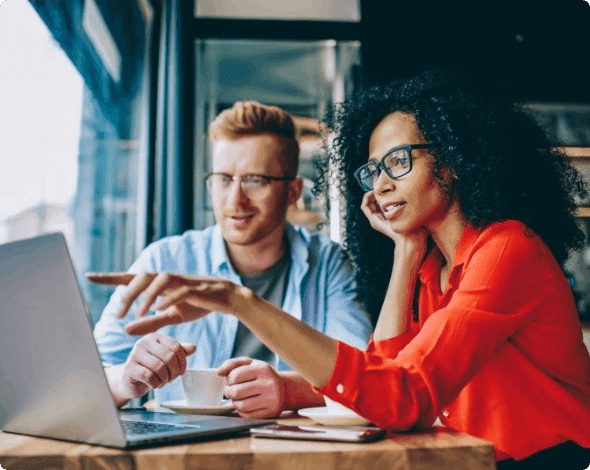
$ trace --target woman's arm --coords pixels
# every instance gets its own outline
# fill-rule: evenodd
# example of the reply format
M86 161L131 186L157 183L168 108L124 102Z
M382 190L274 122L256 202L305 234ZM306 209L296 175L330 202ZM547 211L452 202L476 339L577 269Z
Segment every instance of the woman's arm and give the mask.
M261 298L248 289L242 288L237 292L238 298L235 304L240 306L235 308L232 313L241 321L268 347L280 356L286 363L299 372L308 381L317 387L323 386L329 379L333 369L336 358L336 341L295 318Z
M136 335L153 332L164 326L196 320L213 311L235 315L242 322L266 345L311 383L317 387L323 386L329 379L336 359L336 341L295 318L256 295L252 290L223 279L163 273L144 273L136 275L126 273L98 274L94 273L86 276L91 281L104 284L123 284L128 286L125 294L122 298L118 316L124 317L137 298L141 295L141 301L136 311L137 320L128 324L126 329L129 334ZM145 317L150 308L160 311L158 315Z
M406 234L397 233L392 230L375 199L374 195L372 191L365 193L362 201L361 209L367 218L372 228L392 239L395 243L394 260L390 281L373 336L373 341L379 341L397 336L406 332L410 323L413 299L420 265L426 252L427 233L422 229L417 232Z
M396 241L393 267L389 285L373 336L374 342L392 338L405 333L408 329L412 312L413 299L420 265L423 258L426 246L426 234L420 234L411 238L407 237L401 237Z

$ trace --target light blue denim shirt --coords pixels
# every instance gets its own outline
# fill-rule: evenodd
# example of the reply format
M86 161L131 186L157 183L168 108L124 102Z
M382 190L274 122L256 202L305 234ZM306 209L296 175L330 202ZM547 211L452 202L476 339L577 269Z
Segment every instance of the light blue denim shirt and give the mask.
M332 337L364 350L372 329L370 317L357 297L357 289L351 264L340 246L324 236L310 233L304 229L286 223L286 233L291 251L291 264L282 308L291 315ZM168 272L221 277L240 284L240 278L233 268L228 256L220 227L216 225L200 231L190 230L179 236L171 236L153 243L146 248L128 271L132 272ZM216 313L212 313L203 318L192 322L164 327L158 331L182 343L194 343L197 347L196 352L187 358L189 369L217 367L231 357L239 321L234 316ZM128 335L123 328L134 319L135 303L126 318L118 319L115 314L125 287L119 287L114 292L94 330L95 339L104 365L116 365L125 362L138 337ZM183 398L179 378L155 391L155 397L160 403ZM279 370L289 370L288 366L278 358L275 367Z

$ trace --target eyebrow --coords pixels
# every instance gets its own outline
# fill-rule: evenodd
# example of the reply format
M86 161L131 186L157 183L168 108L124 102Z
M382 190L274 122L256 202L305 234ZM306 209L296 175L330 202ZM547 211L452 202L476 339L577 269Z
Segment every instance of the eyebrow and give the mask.
M431 144L424 143L421 143L417 144L402 144L391 148L379 157L376 158L369 155L368 162L375 161L380 162L382 158L389 154L393 151L409 145L429 145Z
M383 158L394 150L403 147L408 144L402 144L389 148L385 153L378 155L380 156L373 157L369 155L368 161L371 161L380 162Z

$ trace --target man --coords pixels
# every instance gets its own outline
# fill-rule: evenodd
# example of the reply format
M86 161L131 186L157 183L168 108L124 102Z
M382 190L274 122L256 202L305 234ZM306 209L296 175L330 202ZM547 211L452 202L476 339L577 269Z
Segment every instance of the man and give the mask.
M240 102L219 115L208 130L213 145L212 162L213 171L206 179L217 225L201 231L191 230L180 236L167 237L148 246L129 270L134 273L165 272L221 277L250 287L261 297L326 334L363 349L371 332L369 316L358 301L352 268L341 248L323 236L311 234L286 222L287 208L300 197L303 182L297 175L299 152L294 123L289 115L281 109L252 102ZM259 418L276 416L285 410L324 405L324 401L301 376L294 372L232 316L213 314L197 321L164 327L158 332L139 338L128 335L124 327L135 318L134 309L122 320L116 313L129 303L125 296L125 288L119 288L113 295L94 331L112 393L118 407L154 388L156 398L160 403L183 398L178 378L188 369L215 367L226 377L225 393L241 416ZM138 275L132 283L147 282Z

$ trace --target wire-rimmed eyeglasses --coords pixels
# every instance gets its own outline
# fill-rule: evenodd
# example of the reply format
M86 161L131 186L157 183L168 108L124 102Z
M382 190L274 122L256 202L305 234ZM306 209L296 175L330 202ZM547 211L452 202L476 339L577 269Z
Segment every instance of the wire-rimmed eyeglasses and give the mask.
M431 144L413 144L394 147L390 150L382 157L380 161L371 161L363 165L355 171L354 175L360 185L365 191L369 191L373 190L376 182L382 170L392 179L397 179L409 173L412 169L412 149L421 149L431 147Z
M249 198L254 199L264 198L268 194L272 181L290 181L296 178L288 176L278 177L265 175L249 174L236 176L224 173L210 173L205 176L206 186L211 195L218 194L223 195L229 191L235 179L239 179L242 192Z

